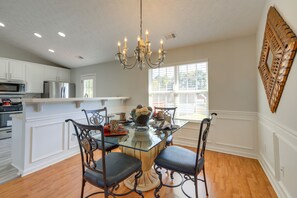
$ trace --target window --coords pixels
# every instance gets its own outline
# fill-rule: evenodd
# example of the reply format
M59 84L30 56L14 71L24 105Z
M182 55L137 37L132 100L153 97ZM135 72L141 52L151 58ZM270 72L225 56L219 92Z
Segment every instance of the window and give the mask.
M96 88L95 90L96 80L96 75L94 74L91 74L87 75L82 75L81 78L82 90L81 94L82 92L82 97L87 98L92 98L96 96L95 92Z
M208 116L208 62L199 62L199 63L179 65L154 69L149 69L149 103L152 107L156 106L161 107L177 107L176 118L183 119L196 120L200 120L207 116Z

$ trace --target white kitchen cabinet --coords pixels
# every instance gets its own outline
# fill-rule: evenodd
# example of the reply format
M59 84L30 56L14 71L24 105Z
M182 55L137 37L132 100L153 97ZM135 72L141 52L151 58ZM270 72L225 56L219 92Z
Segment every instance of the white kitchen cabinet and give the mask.
M26 66L25 62L21 61L11 60L9 60L9 69L8 80L14 80L25 81Z
M12 80L25 81L25 75L26 67L25 62L1 58L0 61L0 78L1 80L12 81Z
M52 67L48 66L46 68L45 76L45 80L48 81L57 81L70 82L70 71L69 69L65 69L56 67Z
M1 57L0 62L0 79L3 80L7 80L8 76L8 60L6 59L2 59Z
M27 88L27 93L43 93L43 84L45 72L45 66L38 64L32 63L28 63L27 66L26 76Z

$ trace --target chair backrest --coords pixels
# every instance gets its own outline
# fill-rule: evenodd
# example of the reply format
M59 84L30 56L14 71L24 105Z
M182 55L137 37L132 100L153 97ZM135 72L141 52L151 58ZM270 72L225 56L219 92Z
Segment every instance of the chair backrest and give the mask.
M164 113L164 115L171 116L172 120L174 120L177 107L154 107L155 112L163 111Z
M67 122L71 121L73 125L76 133L80 149L82 166L82 170L83 176L87 168L88 169L103 175L103 180L105 187L106 185L106 172L105 155L106 151L105 150L104 137L104 133L103 126L101 125L86 125L78 123L71 119L68 119L64 121ZM90 132L92 131L100 131L101 135L102 153L102 169L97 168L97 166L96 161L100 158L96 156L94 152L99 149L98 144L98 139L93 138Z
M200 129L199 133L197 149L196 162L196 167L195 165L196 173L199 167L199 166L198 162L200 158L204 158L204 155L206 147L207 139L211 123L213 116L217 116L217 113L211 113L211 114L210 118L204 118L201 123L200 125ZM202 146L201 144L202 142Z
M101 109L92 110L88 110L82 109L82 112L83 110L85 114L89 125L103 125L107 124L107 108L105 107Z

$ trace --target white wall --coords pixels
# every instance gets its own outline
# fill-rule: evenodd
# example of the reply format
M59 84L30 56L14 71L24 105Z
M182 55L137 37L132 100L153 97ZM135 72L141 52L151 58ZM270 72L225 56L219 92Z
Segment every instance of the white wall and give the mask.
M170 65L180 63L203 60L208 59L209 63L209 83L210 109L217 110L240 111L256 112L257 107L256 98L256 73L257 71L255 55L255 35L246 37L199 45L176 49L168 51L166 58L166 65ZM129 105L148 104L148 76L146 67L142 72L135 68L132 70L123 70L118 62L112 62L96 65L73 69L72 74L72 81L77 84L77 94L81 95L80 80L80 76L84 74L96 73L97 77L97 96L128 96L132 98Z
M50 65L55 66L60 66L56 64L46 60L27 51L6 43L5 41L0 41L0 57L2 57L19 60L25 61L42 64Z
M296 183L297 173L296 169L297 165L297 124L296 119L297 105L296 101L297 95L296 89L297 81L297 62L296 56L290 72L276 113L271 113L269 107L263 85L259 73L257 73L258 83L258 110L259 114L258 131L260 161L271 182L277 190L280 197L297 197L297 192ZM268 0L265 7L259 26L257 34L257 49L256 54L258 63L261 51L267 14L270 6L275 6L280 14L296 34L297 32L297 11L296 13L297 4L297 0ZM285 171L281 171L282 168Z

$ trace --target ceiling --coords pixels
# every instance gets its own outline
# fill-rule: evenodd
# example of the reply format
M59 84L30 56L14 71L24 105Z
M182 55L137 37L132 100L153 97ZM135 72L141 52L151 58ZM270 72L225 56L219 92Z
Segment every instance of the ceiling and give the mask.
M139 0L17 0L0 0L0 22L6 24L5 28L0 27L0 40L28 51L57 64L71 68L80 67L114 60L117 49L117 42L126 36L128 40L128 47L132 52L136 45L139 32ZM164 46L165 50L202 43L255 34L266 0L143 0L143 33L147 28L150 33L150 40L152 44L152 49L156 51L159 45L160 38L164 40ZM171 33L176 34L176 38L167 40L163 37ZM38 38L32 34L38 32L44 37ZM58 36L58 31L66 34L65 38ZM53 49L56 53L50 53L47 49ZM85 58L79 60L78 55Z

